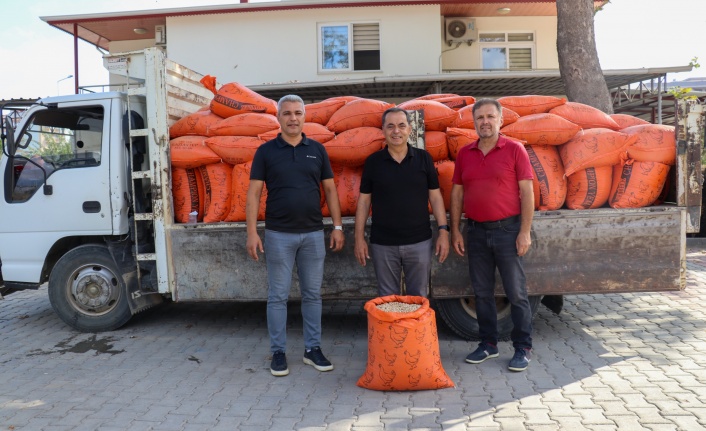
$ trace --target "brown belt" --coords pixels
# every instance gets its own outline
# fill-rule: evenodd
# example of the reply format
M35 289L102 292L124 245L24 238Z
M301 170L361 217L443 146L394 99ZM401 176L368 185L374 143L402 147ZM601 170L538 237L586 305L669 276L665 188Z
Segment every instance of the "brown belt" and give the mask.
M487 230L491 230L501 228L505 226L513 224L521 221L521 215L516 215L496 221L488 222L477 222L469 219L468 222L473 226L477 226Z

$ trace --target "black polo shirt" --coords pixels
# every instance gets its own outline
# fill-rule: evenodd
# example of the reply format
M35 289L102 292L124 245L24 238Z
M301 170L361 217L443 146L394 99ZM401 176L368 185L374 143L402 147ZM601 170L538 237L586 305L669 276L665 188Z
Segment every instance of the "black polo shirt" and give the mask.
M265 143L257 149L252 165L250 179L264 181L267 189L265 220L266 229L292 233L306 233L323 229L320 184L322 180L334 178L327 153L323 145L303 135L302 142L294 147L283 140L280 133L276 138Z
M429 202L429 190L439 189L438 176L429 152L408 145L408 153L401 163L394 160L386 147L368 157L364 166L360 189L360 193L371 194L372 212L372 221L370 243L382 245L404 245L417 243L430 239L432 235L428 206Z

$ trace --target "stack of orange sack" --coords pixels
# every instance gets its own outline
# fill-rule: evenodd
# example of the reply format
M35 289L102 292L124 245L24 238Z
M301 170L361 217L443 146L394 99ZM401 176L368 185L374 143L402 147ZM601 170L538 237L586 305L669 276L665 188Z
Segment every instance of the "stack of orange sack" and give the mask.
M502 135L525 144L534 170L535 208L541 210L598 208L607 204L614 208L634 208L652 205L660 201L669 170L676 160L674 127L654 125L634 117L620 114L608 115L590 106L550 96L510 96L497 99L503 107ZM245 205L252 159L257 148L280 132L276 114L276 103L236 83L227 84L216 90L215 78L206 76L201 82L215 94L210 106L179 120L170 127L172 166L172 181L176 222L186 223L191 212L198 212L198 221L209 223L222 221L240 222L245 220ZM363 164L368 156L384 147L381 113L395 105L382 101L343 95L306 105L305 134L323 144L329 154L343 216L355 215ZM474 97L451 94L432 94L400 103L399 108L424 111L425 147L435 161L445 205L449 209L454 161L460 149L477 139L472 116ZM258 220L264 220L266 189L259 208ZM322 192L322 213L326 216L330 215Z

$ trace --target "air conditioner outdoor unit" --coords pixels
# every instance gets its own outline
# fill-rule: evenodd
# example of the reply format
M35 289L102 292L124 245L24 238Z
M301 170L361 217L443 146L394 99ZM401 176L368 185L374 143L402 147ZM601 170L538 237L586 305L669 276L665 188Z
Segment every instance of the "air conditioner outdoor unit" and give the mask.
M162 25L156 25L155 28L155 44L158 45L165 45L166 43L166 26Z
M478 35L475 18L465 17L450 17L445 19L445 31L446 41L449 45L456 43L467 42L469 44L477 39Z

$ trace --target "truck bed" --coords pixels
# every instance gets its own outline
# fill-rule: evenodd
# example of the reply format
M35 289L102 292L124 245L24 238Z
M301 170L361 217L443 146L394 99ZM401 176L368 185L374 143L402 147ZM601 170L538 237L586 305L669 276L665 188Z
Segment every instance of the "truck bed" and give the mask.
M556 295L563 294L674 291L683 289L685 285L686 258L685 251L686 209L671 204L645 208L625 209L561 210L535 213L532 233L533 245L525 260L528 290L531 295ZM175 285L171 293L176 301L232 300L237 301L263 301L267 299L267 279L264 255L258 263L247 257L245 223L220 223L216 224L170 225L167 231L172 250ZM376 284L372 264L361 268L353 254L353 217L347 217L343 219L347 243L341 252L327 254L322 295L326 298L348 299L376 297ZM438 298L457 298L471 295L467 259L452 252L444 264L435 263L432 269L431 296ZM290 297L300 298L296 276ZM498 282L497 293L503 295L502 288ZM326 228L328 237L331 228L329 224ZM262 237L264 225L260 225L260 233Z

